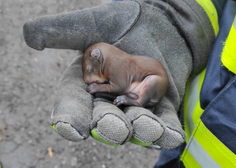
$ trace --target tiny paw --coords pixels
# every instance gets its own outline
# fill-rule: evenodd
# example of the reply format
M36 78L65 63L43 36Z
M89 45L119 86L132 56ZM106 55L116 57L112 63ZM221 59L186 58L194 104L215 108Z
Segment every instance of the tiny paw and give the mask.
M126 98L127 97L123 95L121 96L116 97L116 98L113 102L114 105L119 106L123 104L126 104L127 103Z
M87 86L86 91L90 93L90 94L94 94L94 93L98 92L99 88L99 85L101 84L93 83L91 84L90 84Z
M123 95L116 97L116 98L113 103L113 104L117 106L124 105L138 106L142 106L143 105L139 102L138 101L138 100L131 98L125 95Z

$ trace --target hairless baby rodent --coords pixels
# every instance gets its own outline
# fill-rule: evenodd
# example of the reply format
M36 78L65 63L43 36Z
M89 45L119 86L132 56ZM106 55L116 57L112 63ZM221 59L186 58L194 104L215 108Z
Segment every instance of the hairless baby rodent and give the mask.
M145 56L130 55L123 51L109 44L105 43L98 43L89 47L84 53L82 61L84 80L88 85L87 90L90 94L99 93L114 93L118 95L113 102L116 106L122 105L130 105L146 107L152 107L156 105L164 95L167 89L168 81L168 77L165 69L160 62L153 58Z

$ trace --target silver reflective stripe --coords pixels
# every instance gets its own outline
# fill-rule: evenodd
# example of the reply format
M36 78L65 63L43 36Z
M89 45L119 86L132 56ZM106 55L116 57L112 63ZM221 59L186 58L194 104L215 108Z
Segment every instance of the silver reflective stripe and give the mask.
M203 168L221 168L221 166L216 162L215 161L204 149L192 135L189 141L187 146L186 147L189 152L194 158L199 165Z
M193 113L197 103L198 99L198 90L199 84L200 74L198 75L192 79L192 80L190 84L189 91L188 103L187 116L187 120L189 128L190 134L191 135L195 126L193 122Z
M234 22L234 27L236 30L236 17L235 15Z
M202 168L219 168L221 167L204 149L192 135L191 136L186 147L186 148L196 161ZM199 92L198 93L199 88L199 84L200 74L199 75L192 79L192 80L189 87L188 107L187 112L187 120L190 133L191 135L193 131L195 127L195 126L193 122L193 116L194 110L196 106L198 100Z

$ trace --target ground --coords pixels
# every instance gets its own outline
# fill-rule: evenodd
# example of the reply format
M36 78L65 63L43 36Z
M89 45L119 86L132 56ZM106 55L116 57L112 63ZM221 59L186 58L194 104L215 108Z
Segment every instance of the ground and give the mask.
M42 0L38 1L32 0L0 0L0 99L0 160L3 164L4 168L70 168L74 167L79 168L152 168L158 158L159 152L158 150L149 149L128 143L119 147L109 146L98 142L91 138L81 142L75 143L67 141L54 132L50 125L50 118L55 91L64 71L76 56L76 51L64 50L46 49L43 51L36 51L26 45L23 39L22 26L26 20L44 15L62 13L73 10L86 8L109 2L109 0L72 0L68 1L52 0Z

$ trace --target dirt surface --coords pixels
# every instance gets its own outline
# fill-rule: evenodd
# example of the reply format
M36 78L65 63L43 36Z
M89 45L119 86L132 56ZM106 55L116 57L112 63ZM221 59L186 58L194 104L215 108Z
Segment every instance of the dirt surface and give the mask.
M72 167L83 168L151 168L157 160L159 154L158 150L149 149L128 143L119 147L114 147L102 144L89 137L88 140L77 143L70 142L64 139L54 132L50 125L50 118L53 102L53 96L59 81L64 71L72 60L76 57L76 51L64 50L46 49L43 51L37 51L30 48L24 43L22 32L22 26L26 20L44 15L61 13L90 7L109 2L108 0L72 0L68 1L50 0L42 0L38 1L32 0L0 0L0 99L0 160L5 168L68 168Z

